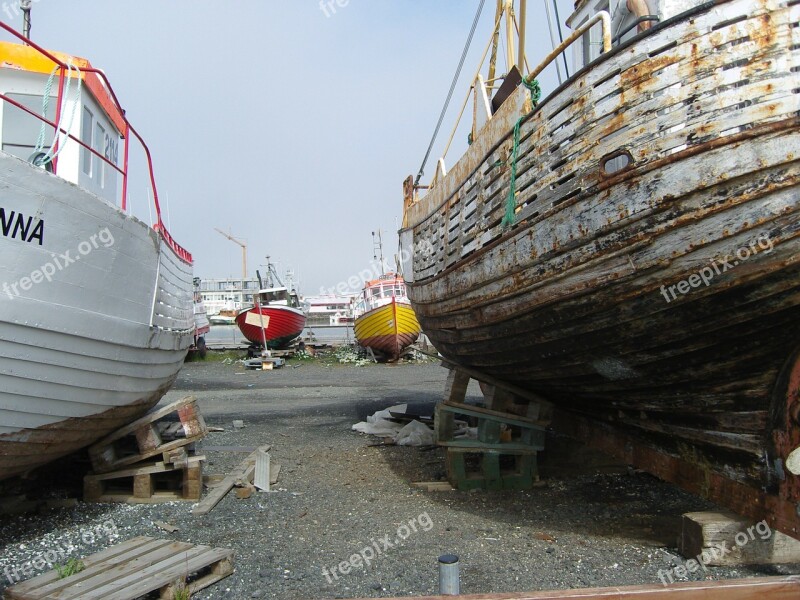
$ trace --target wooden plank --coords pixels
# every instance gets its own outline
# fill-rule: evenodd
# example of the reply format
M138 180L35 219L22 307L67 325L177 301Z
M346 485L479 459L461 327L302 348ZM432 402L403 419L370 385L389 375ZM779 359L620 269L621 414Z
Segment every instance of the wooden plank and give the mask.
M500 422L543 431L549 425L549 421L543 420L537 420L526 417L467 404L451 402L445 402L443 409L451 412L483 418Z
M500 380L485 373L459 365L452 361L445 359L441 359L442 364L445 368L452 369L457 369L472 378L478 381L482 381L513 393L523 398L538 402L543 407L553 407L551 402L536 394L520 387ZM436 358L442 358L437 355L429 354Z
M256 459L257 455L259 451L267 452L272 446L266 445L255 450L218 484L211 490L204 499L195 506L192 510L192 515L204 515L211 511L224 497L236 483L236 482L247 478L254 472Z
M144 474L150 474L179 471L181 468L177 468L160 461L147 465L113 472L87 475L90 478L97 481L128 477ZM195 467L207 459L205 455L189 457L188 462L190 467Z
M682 527L678 551L689 559L702 558L704 564L714 566L729 566L800 563L800 542L778 531L773 531L765 521L755 522L730 512L711 511L686 513L682 517Z
M436 481L432 482L411 482L412 487L423 489L429 492L438 491L453 491L455 488L447 481Z
M592 588L551 591L483 594L457 596L462 600L752 600L756 597L760 600L796 600L800 591L800 576L794 575L785 577L770 577L704 582L682 582L664 586L660 583L647 585L603 588ZM415 600L451 600L454 596L424 596ZM387 600L406 600L396 597Z

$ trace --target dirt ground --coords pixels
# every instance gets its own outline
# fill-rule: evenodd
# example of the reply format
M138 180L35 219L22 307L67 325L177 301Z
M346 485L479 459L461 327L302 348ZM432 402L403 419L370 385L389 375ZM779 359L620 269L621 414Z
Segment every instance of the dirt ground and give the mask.
M542 484L532 490L501 492L428 492L411 487L410 482L444 479L442 450L377 445L378 439L353 432L351 426L377 410L404 402L430 410L443 392L446 371L436 363L358 366L319 360L293 361L276 371L246 371L239 363L188 362L163 403L194 394L208 424L226 429L208 435L197 450L206 456L205 474L226 473L257 446L272 444L271 459L282 465L278 490L239 501L232 492L205 517L191 516L191 502L150 505L79 504L39 514L2 517L0 535L0 571L4 588L24 563L56 548L71 556L83 556L140 534L235 549L235 574L193 596L197 599L279 598L284 599L361 598L422 595L437 593L437 556L452 552L460 557L462 594L659 583L675 566L684 564L676 549L681 513L714 508L708 503L652 477L595 454L566 439L550 436L541 459ZM700 569L688 577L697 580L800 573L797 566ZM42 476L38 484L42 494L69 495L77 480L64 476ZM158 519L180 528L170 534L152 525ZM233 419L244 420L244 429L233 429Z

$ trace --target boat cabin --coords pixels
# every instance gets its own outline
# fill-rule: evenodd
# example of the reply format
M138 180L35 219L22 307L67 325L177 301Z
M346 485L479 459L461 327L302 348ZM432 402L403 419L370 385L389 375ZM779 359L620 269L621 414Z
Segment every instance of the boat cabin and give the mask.
M126 130L125 119L103 80L93 69L88 60L55 52L49 54L70 66L69 70L58 68L55 63L31 46L8 42L0 42L0 147L2 151L38 165L116 205L120 205L122 192L122 178L119 172L123 134ZM56 135L55 124L69 134Z
M394 273L389 273L380 276L379 278L367 282L357 303L354 310L355 314L361 315L373 309L391 302L393 298L402 299L408 303L405 283L402 277Z
M262 288L256 295L256 300L259 305L280 305L300 309L301 305L298 294L295 290L289 290L285 287Z

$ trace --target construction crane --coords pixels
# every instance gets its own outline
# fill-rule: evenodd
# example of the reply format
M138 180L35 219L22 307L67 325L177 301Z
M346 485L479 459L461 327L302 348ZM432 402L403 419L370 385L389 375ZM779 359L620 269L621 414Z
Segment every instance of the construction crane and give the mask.
M229 233L227 233L218 228L215 228L216 231L231 241L239 245L242 249L242 286L244 290L245 281L247 278L247 244L235 238Z

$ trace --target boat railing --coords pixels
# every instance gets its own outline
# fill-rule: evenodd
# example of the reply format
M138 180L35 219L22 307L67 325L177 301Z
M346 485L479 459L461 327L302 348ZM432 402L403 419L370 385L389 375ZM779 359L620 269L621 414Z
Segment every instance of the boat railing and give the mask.
M602 29L602 53L610 51L612 47L611 16L607 11L598 11L574 31L547 55L524 79L529 85L546 68L551 64L568 48L599 22ZM468 91L460 112L441 157L437 162L435 174L427 186L414 183L412 178L411 186L405 185L404 191L406 208L418 200L417 192L424 189L429 191L436 187L447 174L445 159L454 139L470 97L478 86L494 85L495 80L485 81L480 77L480 71L488 53L488 44L483 53L478 70ZM499 32L501 19L497 18L493 32L493 36ZM477 109L473 118L473 132L477 132ZM491 119L491 114L487 114L487 118ZM474 101L478 101L478 93Z
M598 11L585 22L576 29L561 43L542 60L537 67L532 70L525 78L528 83L532 83L535 78L550 64L556 59L570 46L579 39L590 29L600 21L602 29L602 35L603 53L610 51L612 46L611 23L611 19L610 14L606 11Z
M77 77L83 77L87 72L99 77L124 122L122 168L85 142L76 137L59 125L60 121L65 84L67 73L75 69L74 65L69 65L50 52L24 36L4 22L0 20L0 28L54 63L58 71L58 88L55 120L52 121L30 109L7 95L0 92L0 99L34 117L53 128L56 133L53 150L57 151L62 135L67 139L75 142L122 176L121 208L124 213L128 211L127 195L129 170L130 142L131 136L135 137L142 149L146 158L147 166L155 211L156 221L152 227L180 259L190 264L192 263L192 255L175 241L163 222L150 149L142 137L130 123L110 82L102 70L88 66L81 66ZM52 158L52 172L58 175L58 155Z

